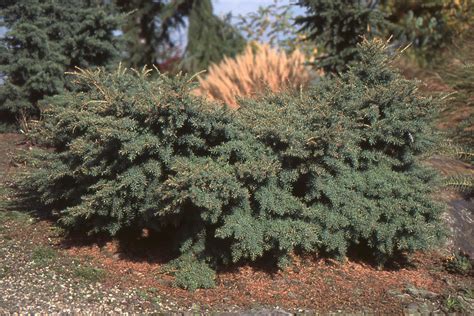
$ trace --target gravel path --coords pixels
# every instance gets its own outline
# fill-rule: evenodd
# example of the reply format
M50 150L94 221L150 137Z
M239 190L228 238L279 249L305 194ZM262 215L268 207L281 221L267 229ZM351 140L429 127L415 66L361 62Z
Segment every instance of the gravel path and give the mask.
M123 286L121 282L115 282L118 275L110 275L103 266L96 267L93 260L68 256L67 251L57 247L59 237L55 237L48 229L55 227L43 222L38 222L33 218L23 213L2 210L0 205L0 315L13 314L70 314L81 313L91 314L102 313L122 314L126 313L135 314L177 313L187 315L194 315L198 313L211 313L208 308L196 305L180 304L178 299L170 299L168 295L162 295L158 289L139 285L132 279L129 286ZM235 312L240 311L239 307L230 305L220 312ZM49 241L50 245L44 243L45 239ZM51 238L44 236L51 233ZM283 310L276 312L286 314Z
M18 240L10 237L11 229L22 229L16 225L19 219L4 220L0 237L0 314L9 313L70 313L83 312L106 313L113 312L118 313L127 312L140 313L161 312L175 310L176 306L169 302L161 300L159 293L150 293L143 289L134 289L126 290L115 287L109 287L96 280L101 278L99 270L80 263L76 260L69 258L49 247L39 247L31 241Z

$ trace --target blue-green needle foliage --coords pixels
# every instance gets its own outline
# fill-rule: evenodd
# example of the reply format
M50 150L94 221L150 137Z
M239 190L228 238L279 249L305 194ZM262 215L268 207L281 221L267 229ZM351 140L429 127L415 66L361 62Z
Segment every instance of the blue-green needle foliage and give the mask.
M15 1L6 1L0 5L0 26L4 26L8 30L4 37L0 38L0 75L4 77L4 83L0 85L0 123L11 123L22 114L27 117L39 115L38 102L45 97L60 93L69 88L64 75L64 71L70 71L76 67L89 67L108 66L114 63L120 57L119 38L113 32L118 29L121 17L112 13L110 6L101 4L99 0L59 0L51 1L29 0L19 0Z
M338 257L345 256L349 248L358 244L382 262L396 254L430 248L437 244L444 235L441 218L442 207L432 202L435 174L420 164L419 157L436 146L437 137L430 122L437 106L434 101L419 95L413 82L405 80L390 67L391 58L384 53L385 43L368 42L358 48L362 60L339 78L331 78L309 91L293 95L271 95L259 100L242 101L238 111L232 112L190 95L189 79L160 76L152 81L143 73L134 74L120 69L114 73L83 71L76 74L76 80L85 92L60 96L54 98L36 132L36 138L49 149L31 153L32 173L23 180L22 189L37 193L39 204L60 212L59 220L66 228L113 235L125 230L146 228L171 232L176 242L169 244L182 255L173 263L177 269L176 284L189 289L212 286L216 265L255 260L264 256L273 256L283 266L294 251L324 253Z

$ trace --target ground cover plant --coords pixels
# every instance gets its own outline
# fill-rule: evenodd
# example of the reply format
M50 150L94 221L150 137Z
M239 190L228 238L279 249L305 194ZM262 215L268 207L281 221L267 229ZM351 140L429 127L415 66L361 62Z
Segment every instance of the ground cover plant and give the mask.
M283 267L294 252L322 253L343 259L350 247L358 245L381 263L400 253L429 248L438 244L444 234L441 216L443 208L430 199L436 185L434 172L421 165L419 159L437 145L437 134L430 123L437 107L435 100L418 95L415 83L402 78L392 67L385 43L373 40L358 47L361 61L338 78L329 78L316 87L299 93L270 95L257 100L240 101L240 110L234 111L192 95L189 78L160 76L152 81L147 78L148 70L134 73L120 68L114 72L78 70L74 75L82 93L71 93L55 97L31 136L44 147L29 151L29 163L33 171L19 183L23 193L36 199L36 205L57 213L58 221L67 229L115 235L125 231L140 232L145 229L167 236L166 242L176 253L176 259L170 263L175 269L177 285L191 289L213 286L216 267L234 262L253 261L265 257Z

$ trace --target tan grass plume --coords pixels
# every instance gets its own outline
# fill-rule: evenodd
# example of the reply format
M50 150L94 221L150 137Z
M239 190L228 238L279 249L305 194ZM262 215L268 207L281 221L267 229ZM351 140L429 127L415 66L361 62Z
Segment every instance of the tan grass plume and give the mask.
M237 97L254 97L267 90L274 92L280 92L289 89L299 89L307 86L311 78L309 69L305 64L305 56L298 50L288 55L285 52L276 50L265 44L252 43L248 45L244 52L234 58L225 57L223 61L217 64L211 65L207 76L198 78L200 86L193 92L212 100L222 101L232 108L238 108Z

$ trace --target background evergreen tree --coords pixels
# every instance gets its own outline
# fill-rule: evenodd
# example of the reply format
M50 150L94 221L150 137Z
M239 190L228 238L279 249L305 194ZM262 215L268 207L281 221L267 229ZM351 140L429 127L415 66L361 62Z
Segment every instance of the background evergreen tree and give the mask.
M454 38L469 30L474 18L472 0L428 0L424 1L404 0L301 0L297 3L306 9L306 15L297 18L296 23L301 26L300 33L316 45L322 48L325 55L316 58L316 65L331 73L343 71L350 62L358 59L356 45L361 42L363 36L369 38L374 35L381 36L388 38L393 36L395 45L400 47L412 44L412 52L419 62L429 62L435 58L441 56L440 50L449 46Z
M108 66L115 62L120 55L119 40L113 33L118 28L120 17L111 14L110 7L95 1L84 1L63 0L51 1L29 0L20 0L4 3L0 8L1 25L6 27L8 31L4 38L0 39L0 72L4 77L5 82L0 87L0 107L1 121L12 123L19 115L34 116L39 115L38 102L44 98L62 92L70 87L64 76L64 72L74 69L75 66L84 67Z
M133 67L140 68L147 64L150 67L170 57L174 47L177 45L176 38L172 39L172 33L177 31L181 27L186 26L186 17L188 16L193 5L196 0L177 0L173 1L159 0L154 1L148 0L115 0L115 4L120 11L127 14L126 22L121 26L127 42L126 57L129 65Z
M175 58L176 50L179 45L178 30L185 27L188 21L187 45L180 68L185 71L196 72L207 68L211 62L218 62L226 55L233 56L244 49L245 42L242 36L234 29L229 22L214 15L211 0L185 0L169 1L161 0L157 1L143 0L115 0L116 5L124 13L128 14L127 21L122 28L127 40L127 59L130 66L137 68L159 64L170 58Z
M383 18L381 14L377 9L377 1L365 0L300 0L297 4L306 9L306 15L297 18L295 23L301 26L301 30L307 35L307 39L314 41L319 45L323 47L325 55L316 58L316 67L322 67L326 72L333 73L341 72L346 69L349 64L359 59L357 44L361 42L363 36L370 38L377 25L383 22Z
M238 53L242 52L245 46L245 40L230 23L229 19L224 20L214 15L211 0L200 0L194 2L189 16L188 42L184 62L184 67L186 71L193 73L206 69L212 63L216 63L222 60L224 56L234 57Z

